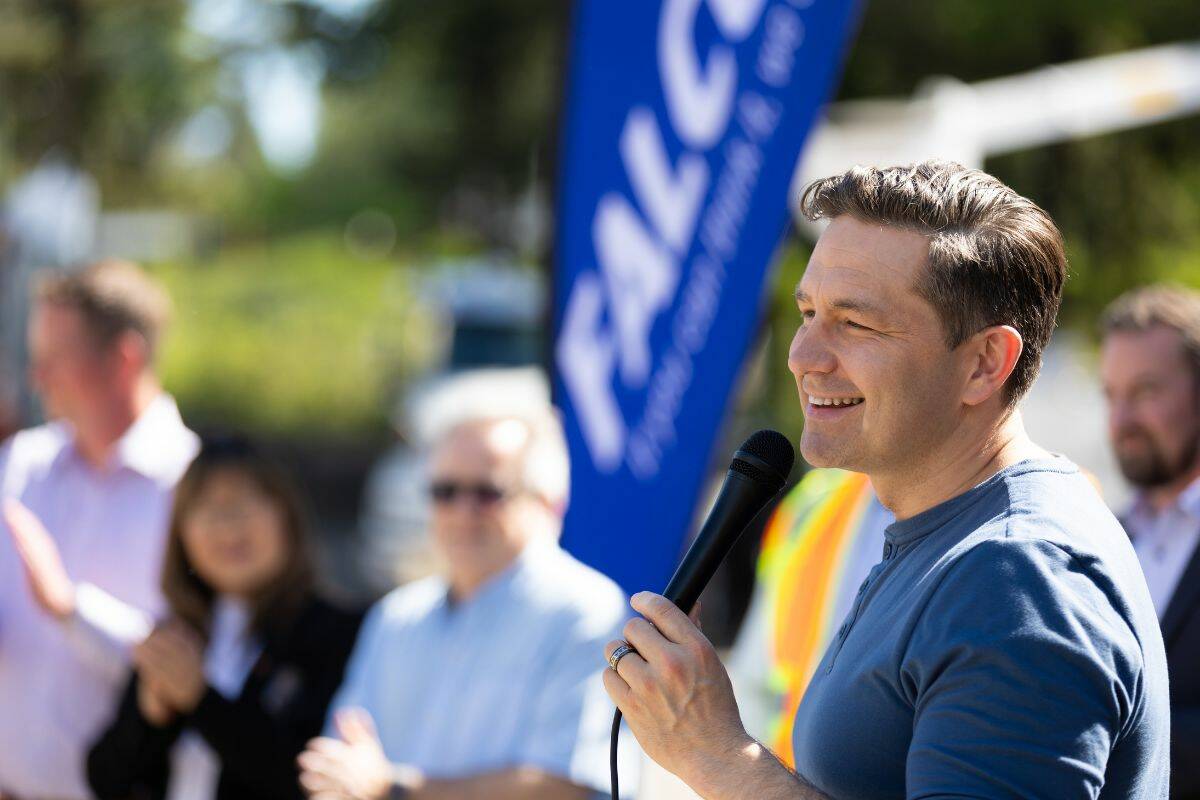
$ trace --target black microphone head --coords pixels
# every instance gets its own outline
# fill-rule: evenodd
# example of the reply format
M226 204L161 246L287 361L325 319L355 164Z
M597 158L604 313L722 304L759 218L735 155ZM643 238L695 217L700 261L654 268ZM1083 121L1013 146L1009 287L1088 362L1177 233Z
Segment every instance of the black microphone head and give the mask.
M764 429L752 434L741 446L735 454L730 470L771 487L772 494L778 491L785 483L794 463L794 449L786 437L774 430Z

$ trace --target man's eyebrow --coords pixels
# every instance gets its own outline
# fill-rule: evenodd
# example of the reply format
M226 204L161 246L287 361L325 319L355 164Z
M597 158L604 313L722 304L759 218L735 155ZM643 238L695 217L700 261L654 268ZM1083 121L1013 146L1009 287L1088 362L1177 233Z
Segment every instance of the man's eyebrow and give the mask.
M830 301L829 305L834 308L862 313L874 317L881 317L885 315L882 308L864 301L850 298L838 298ZM810 296L797 286L795 292L795 298L798 303L804 303L813 304Z

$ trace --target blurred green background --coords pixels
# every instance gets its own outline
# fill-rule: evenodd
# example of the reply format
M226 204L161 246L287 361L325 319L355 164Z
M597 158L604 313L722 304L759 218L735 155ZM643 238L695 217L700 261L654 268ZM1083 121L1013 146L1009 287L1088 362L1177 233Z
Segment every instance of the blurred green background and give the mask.
M561 0L457 0L452 3L380 0L0 0L0 187L9 186L50 156L75 164L95 178L103 214L122 221L113 249L166 237L166 244L138 255L171 288L178 314L163 356L163 376L194 427L241 428L303 450L333 473L358 472L389 445L396 403L407 387L447 357L425 284L437 265L480 254L543 270L549 261L558 119L564 88L570 4ZM1138 129L1033 149L989 160L985 167L1046 207L1066 233L1072 267L1062 324L1088 334L1102 305L1129 286L1161 277L1200 285L1200 115ZM908 97L938 74L968 82L1018 73L1051 64L1200 38L1200 10L1193 0L1018 2L876 0L867 4L837 98ZM801 417L783 361L794 325L791 292L807 258L807 241L792 234L784 244L742 414L798 432Z
M168 210L186 220L185 245L149 263L175 295L179 318L163 359L166 381L196 425L216 421L285 438L374 441L386 438L391 404L406 383L439 358L420 307L422 272L447 256L499 252L528 264L545 264L570 5L560 0L513 0L268 2L264 0L0 0L0 185L9 184L52 152L69 158L96 177L104 211ZM986 167L1048 208L1066 232L1073 266L1063 324L1086 329L1102 305L1128 286L1161 276L1196 283L1200 273L1200 116L992 159ZM909 96L932 74L971 82L1065 61L1200 37L1200 11L1192 0L1015 2L877 0L867 4L837 97ZM766 339L769 362L781 363L791 327L790 290L803 267L807 245L793 237L783 249ZM770 369L756 405L763 415L798 416L785 371Z

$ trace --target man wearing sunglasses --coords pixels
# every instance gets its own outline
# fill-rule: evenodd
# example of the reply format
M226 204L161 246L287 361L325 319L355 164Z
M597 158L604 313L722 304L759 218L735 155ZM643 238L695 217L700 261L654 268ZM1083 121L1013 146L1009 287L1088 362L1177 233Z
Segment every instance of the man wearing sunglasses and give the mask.
M445 573L398 589L379 602L364 625L343 685L331 708L328 736L313 741L300 759L303 785L312 797L375 800L394 797L585 798L608 788L607 748L611 710L600 681L596 648L618 633L626 616L624 595L613 582L568 556L557 544L567 492L568 465L561 430L549 407L521 418L477 418L459 422L434 446L429 477L432 537Z

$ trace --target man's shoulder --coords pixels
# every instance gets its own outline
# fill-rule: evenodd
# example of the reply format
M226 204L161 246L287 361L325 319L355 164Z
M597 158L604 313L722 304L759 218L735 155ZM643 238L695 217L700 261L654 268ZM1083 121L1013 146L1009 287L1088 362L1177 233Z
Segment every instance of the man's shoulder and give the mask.
M1052 664L1068 665L1068 674L1101 674L1120 683L1130 698L1166 695L1166 656L1156 616L1135 558L1091 542L1076 543L1058 533L1040 534L1035 517L1028 517L1019 530L971 541L945 565L936 587L921 611L914 629L913 652L947 654L968 651L983 659L990 652L1004 665L1024 665L1034 674ZM1112 548L1129 546L1115 534Z
M198 435L187 427L173 398L163 392L147 407L118 443L120 456L126 464L165 488L171 488L176 485L201 449L201 441Z
M972 526L940 559L934 570L942 573L941 580L959 584L954 593L978 594L978 603L1007 603L1020 596L1040 596L1043 602L1076 607L1099 603L1114 610L1133 627L1144 627L1150 605L1138 563L1127 536L1092 484L1076 466L1064 458L1018 465L992 487L993 501L982 506L985 519L966 522ZM1005 589L988 600L991 589Z
M957 571L966 569L976 574L1002 572L1026 582L1047 582L1071 587L1072 581L1061 582L1072 576L1086 576L1088 586L1098 586L1107 594L1120 593L1125 588L1136 588L1140 571L1130 543L1120 524L1093 490L1088 486L1081 490L1091 495L1067 491L1042 493L1006 504L1002 511L976 527L955 546L945 564L946 568Z
M990 619L1000 628L1012 623L1014 636L1055 628L1085 631L1089 637L1105 640L1105 648L1135 664L1162 648L1156 618L1134 554L1114 519L1109 530L1097 530L1077 525L1056 523L1053 517L1034 513L1017 515L1002 527L985 526L966 539L944 564L935 605L968 609L975 620ZM933 612L942 616L950 612L946 607Z
M530 589L545 601L565 607L588 611L597 609L605 611L623 608L628 600L623 591L611 578L577 559L570 553L555 545L543 545L530 558Z
M9 472L29 473L48 468L60 454L69 441L69 435L60 423L48 423L43 425L19 431L0 444L0 475Z
M1071 554L1078 566L1091 570L1140 571L1135 555L1123 527L1104 501L1095 485L1077 468L1067 472L1033 472L1022 481L1015 481L1010 484L1011 499L1001 521L1003 531L998 533L1014 547L1023 548L1030 553L1040 552L1045 544Z
M1003 539L1014 550L1026 549L1031 554L1038 552L1043 542L1086 560L1098 556L1102 561L1113 560L1130 563L1135 560L1120 523L1107 506L1096 487L1080 469L1066 458L1057 458L1019 464L992 479L984 495L985 501L976 505L976 511L963 516L958 524L960 535L965 535L958 549L965 552L975 545Z
M398 626L412 623L425 617L445 600L447 592L446 582L440 576L430 576L407 583L392 590L378 600L369 612L370 616L378 618L381 623L390 626Z
M548 624L571 626L588 631L610 631L615 626L619 626L630 613L628 598L613 579L587 565L556 545L545 545L529 555L523 580L516 585L521 597L521 605L530 616L538 616Z

